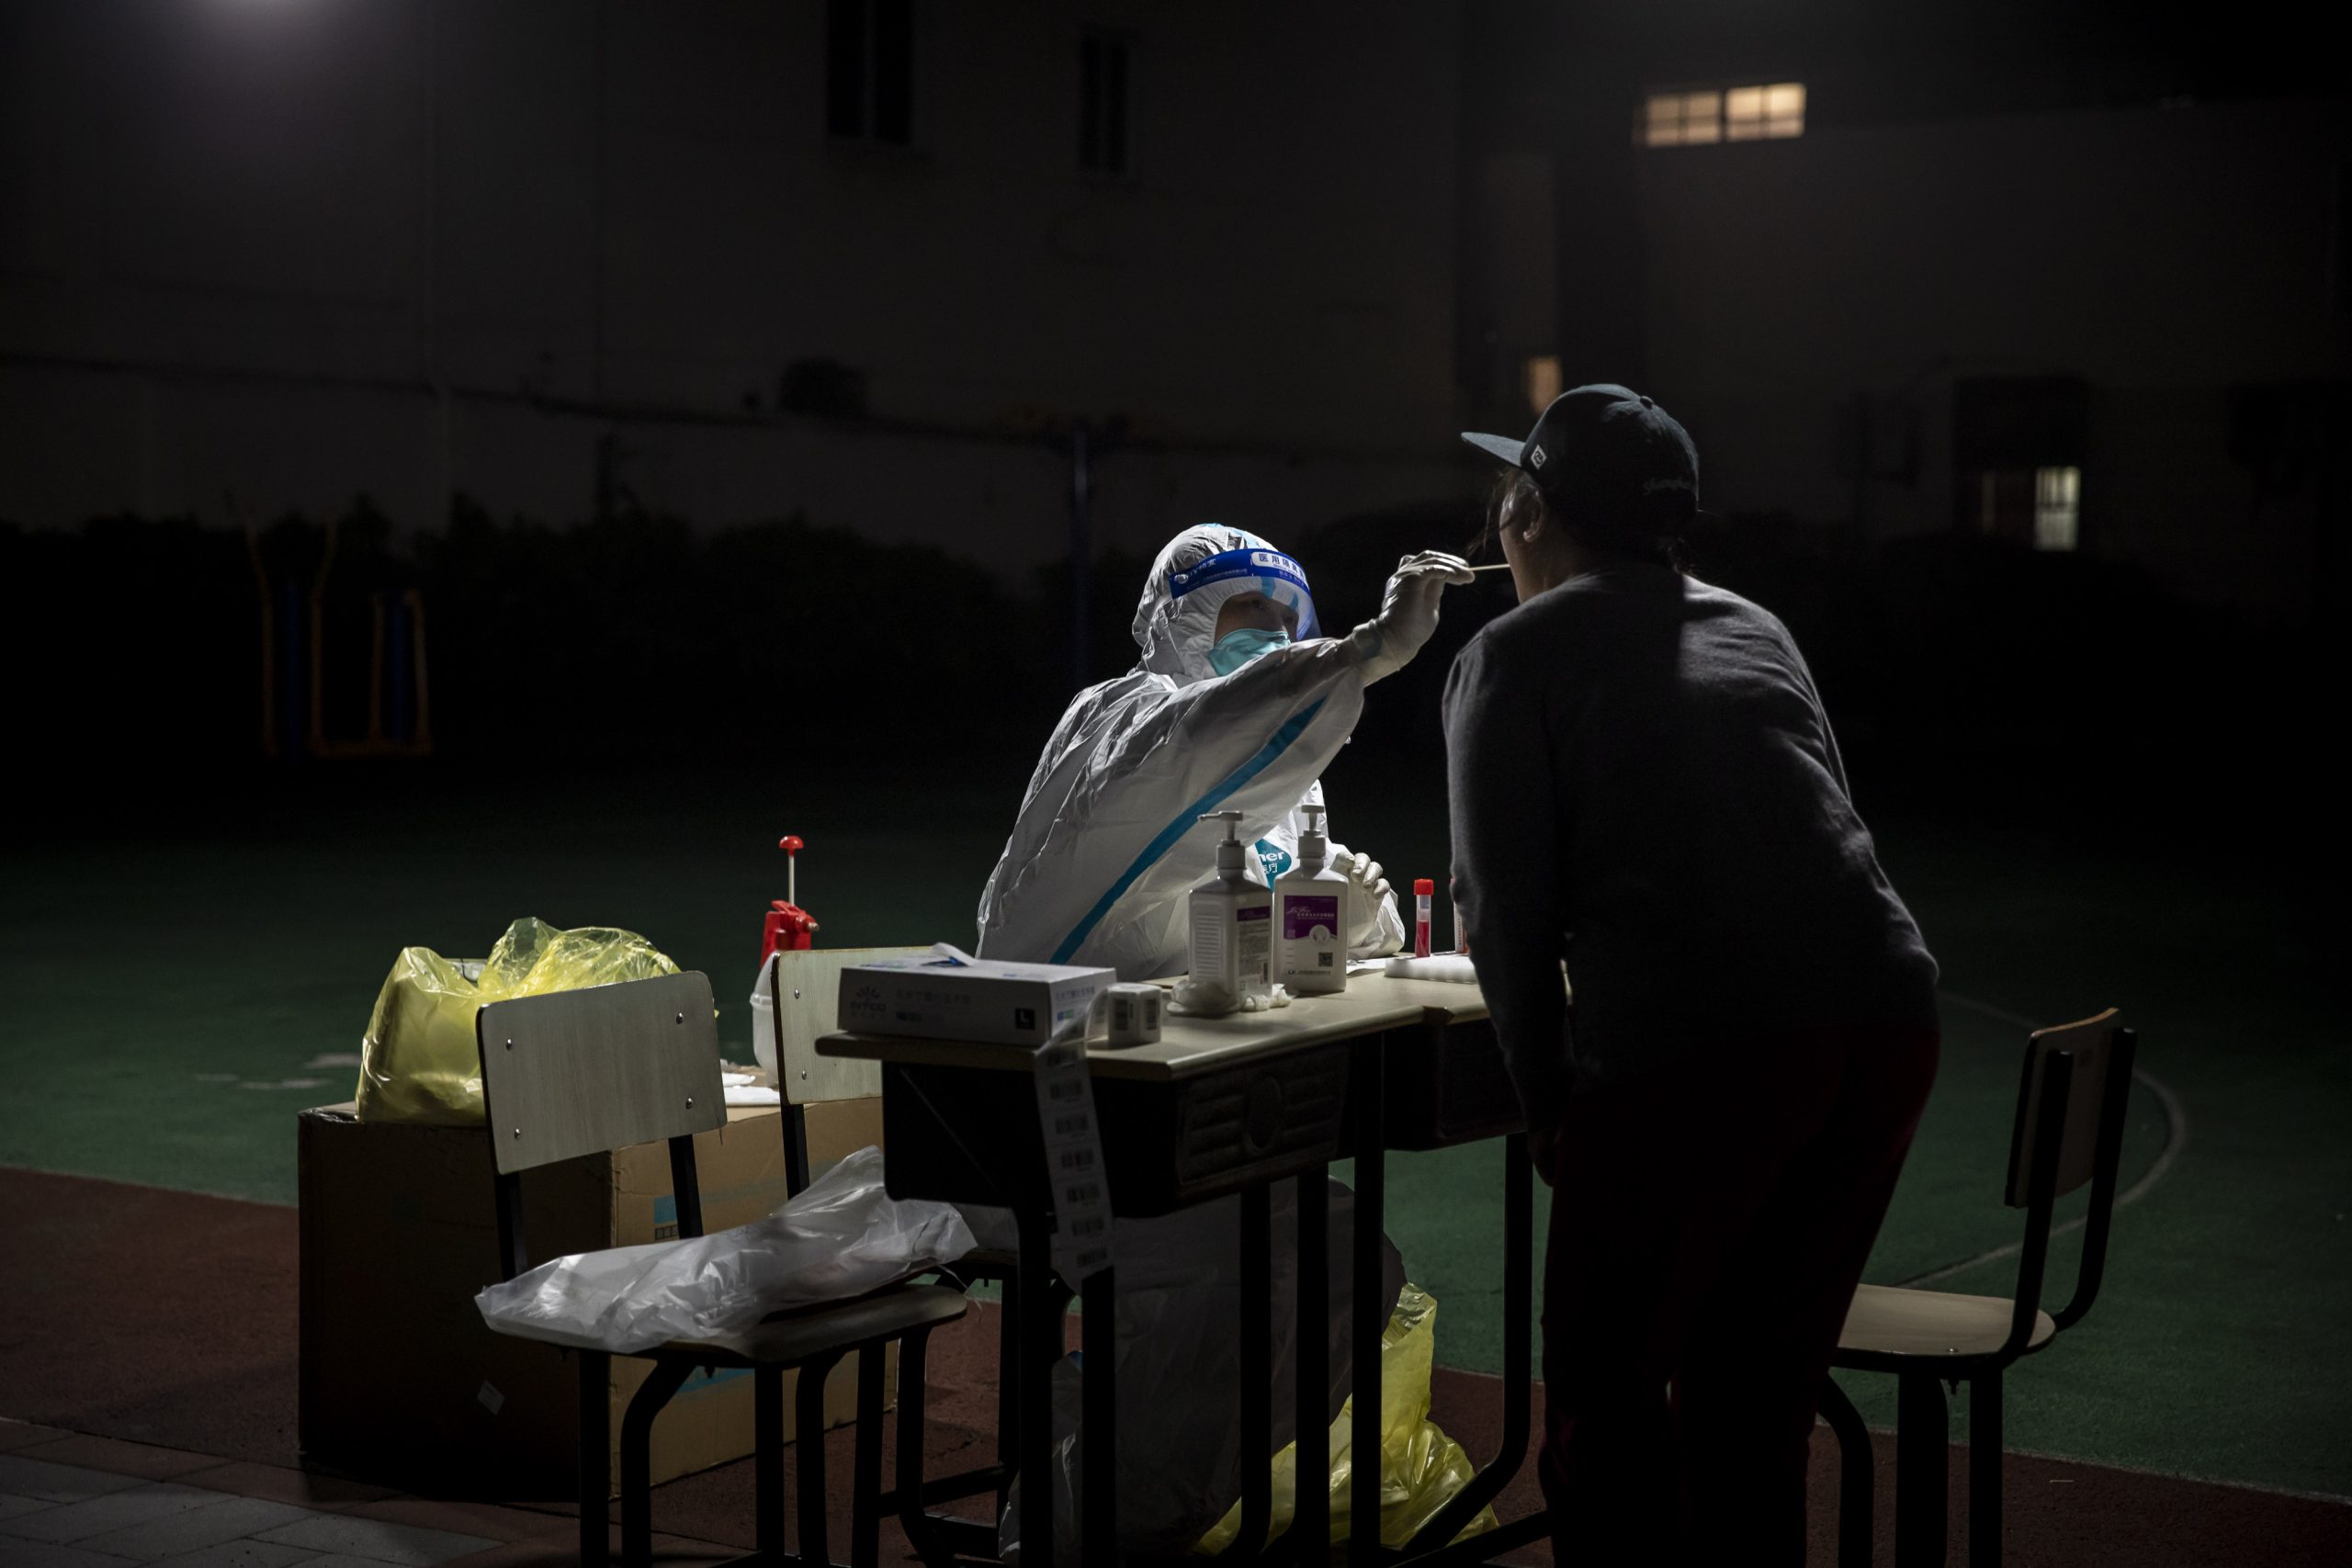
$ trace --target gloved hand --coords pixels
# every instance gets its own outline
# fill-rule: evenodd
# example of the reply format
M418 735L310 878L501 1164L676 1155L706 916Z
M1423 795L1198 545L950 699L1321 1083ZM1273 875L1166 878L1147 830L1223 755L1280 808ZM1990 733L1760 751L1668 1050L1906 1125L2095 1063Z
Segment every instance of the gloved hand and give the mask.
M1352 958L1381 957L1400 950L1403 939L1403 926L1394 902L1391 886L1380 863L1364 854L1333 843L1329 864L1347 876L1350 883L1348 900L1349 955Z
M1382 609L1374 618L1358 626L1351 636L1359 651L1363 682L1367 686L1408 664L1433 635L1439 620L1439 600L1445 585L1474 582L1476 577L1462 558L1438 551L1424 551L1404 558L1385 586Z

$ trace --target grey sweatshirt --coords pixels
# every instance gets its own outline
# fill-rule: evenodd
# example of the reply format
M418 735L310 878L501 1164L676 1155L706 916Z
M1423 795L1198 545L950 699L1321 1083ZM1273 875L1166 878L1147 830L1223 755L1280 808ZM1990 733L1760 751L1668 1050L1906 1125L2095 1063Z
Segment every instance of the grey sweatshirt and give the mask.
M1673 1060L1771 1033L1830 1025L1934 1023L1937 968L1850 802L1841 761L1811 674L1785 626L1758 605L1658 565L1625 563L1577 577L1533 598L1484 628L1453 665L1444 703L1455 892L1502 1050L1530 1119L1554 1120L1568 1093L1635 1077ZM1559 976L1564 957L1574 994L1573 1026Z

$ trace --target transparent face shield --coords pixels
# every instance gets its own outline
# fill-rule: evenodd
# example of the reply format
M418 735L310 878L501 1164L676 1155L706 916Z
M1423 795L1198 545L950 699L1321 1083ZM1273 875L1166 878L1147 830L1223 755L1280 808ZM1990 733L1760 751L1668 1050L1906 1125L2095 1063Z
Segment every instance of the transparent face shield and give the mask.
M1303 640L1321 636L1312 595L1303 570L1292 558L1265 547L1244 547L1215 554L1193 567L1170 572L1169 583L1171 599L1181 605L1187 596L1214 586L1227 585L1239 591L1258 592L1283 610L1291 622L1293 638Z

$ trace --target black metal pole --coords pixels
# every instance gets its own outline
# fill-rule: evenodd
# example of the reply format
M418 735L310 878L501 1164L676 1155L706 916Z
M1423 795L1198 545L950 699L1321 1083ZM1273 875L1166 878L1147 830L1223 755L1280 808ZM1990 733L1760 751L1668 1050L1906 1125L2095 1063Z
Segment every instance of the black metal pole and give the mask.
M1035 1208L1018 1212L1020 1301L1029 1320L1022 1328L1017 1385L1021 1495L1018 1524L1023 1562L1032 1568L1050 1568L1054 1561L1054 1439L1052 1412L1052 1370L1061 1354L1063 1299L1054 1291L1050 1260L1051 1211Z
M1328 1555L1329 1505L1329 1181L1325 1167L1318 1166L1297 1178L1296 1291L1295 1506L1291 1535L1296 1560L1304 1564L1320 1562Z
M1349 1563L1358 1565L1374 1563L1380 1558L1381 1422L1382 1385L1380 1349L1384 1327L1382 1248L1385 1216L1385 1091L1383 1039L1377 1034L1357 1043L1354 1066L1354 1154L1356 1180L1351 1316L1352 1396Z
M1070 585L1070 686L1074 692L1091 683L1091 468L1090 430L1082 420L1073 426L1069 558Z
M797 1371L795 1435L797 1505L797 1542L802 1563L830 1564L828 1540L824 1406L827 1381L841 1357L837 1354L800 1365Z
M1262 1552L1271 1525L1272 1404L1270 1187L1261 1184L1245 1190L1240 1196L1239 1254L1239 1424L1241 1435L1241 1511L1238 1534L1231 1549L1238 1562L1252 1561Z
M1896 1568L1940 1568L1947 1561L1947 1533L1949 1431L1947 1405L1940 1382L1934 1372L1915 1372L1899 1376L1896 1445L1895 1553Z
M582 1562L589 1568L601 1568L610 1560L609 1502L611 1474L610 1356L604 1351L579 1351L580 1432L578 1457Z
M1998 1568L2003 1560L2003 1509L2002 1468L2004 1457L2001 1370L1997 1368L1979 1372L1970 1380L1968 1489L1970 1568Z
M1509 1134L1504 1140L1505 1235L1504 1241L1504 1314L1503 1429L1498 1451L1416 1535L1406 1550L1414 1554L1432 1552L1449 1544L1477 1514L1496 1498L1520 1468L1529 1439L1532 1388L1532 1168L1525 1132Z
M1839 1452L1838 1568L1871 1568L1873 1541L1874 1481L1874 1453L1870 1434L1860 1413L1833 1378L1825 1377L1819 1412L1837 1436Z
M786 1418L782 1368L768 1366L754 1369L755 1418L755 1538L759 1552L780 1561L785 1553L786 1503L784 1435Z
M1083 1517L1083 1561L1090 1563L1116 1562L1116 1318L1114 1270L1106 1267L1084 1281L1082 1288L1082 1395L1084 1414Z

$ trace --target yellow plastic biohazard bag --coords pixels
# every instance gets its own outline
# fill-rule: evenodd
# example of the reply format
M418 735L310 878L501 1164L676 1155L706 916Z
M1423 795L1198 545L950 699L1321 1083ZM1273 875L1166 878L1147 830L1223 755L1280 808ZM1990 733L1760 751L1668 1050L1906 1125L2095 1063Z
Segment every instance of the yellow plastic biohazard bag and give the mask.
M362 1043L362 1062L356 1097L358 1120L446 1124L480 1124L484 1113L475 1027L476 1012L488 1002L677 973L676 964L636 933L607 928L553 929L535 917L514 920L483 962L455 962L420 946L402 950L380 992Z
M1475 1477L1476 1468L1463 1449L1429 1418L1437 1301L1408 1281L1381 1337L1382 1435L1379 1538L1385 1546L1402 1547ZM1330 1534L1334 1542L1351 1539L1351 1399L1330 1427ZM1295 1442L1273 1457L1269 1539L1287 1531L1295 1512L1296 1451ZM1240 1506L1238 1503L1194 1545L1196 1554L1217 1555L1230 1545L1239 1531ZM1498 1519L1489 1506L1474 1517L1456 1540L1497 1528Z

